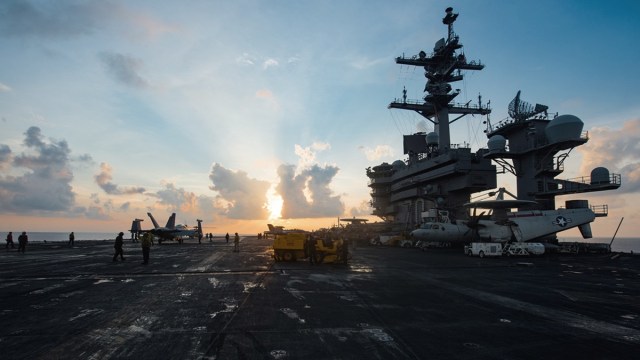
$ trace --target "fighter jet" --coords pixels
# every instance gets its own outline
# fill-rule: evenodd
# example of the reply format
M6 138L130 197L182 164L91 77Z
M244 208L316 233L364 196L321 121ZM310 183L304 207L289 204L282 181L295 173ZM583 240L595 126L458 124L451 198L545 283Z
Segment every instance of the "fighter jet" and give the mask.
M160 243L164 240L170 240L181 239L184 237L197 237L202 235L202 220L198 219L196 220L198 224L196 228L189 228L187 225L175 224L176 213L172 213L164 227L161 228L153 216L150 212L147 214L155 227L153 229L145 230L140 229L139 222L140 224L141 219L134 220L134 223L138 223L137 229L141 232L149 232L158 238L158 243ZM132 223L132 230L134 226Z

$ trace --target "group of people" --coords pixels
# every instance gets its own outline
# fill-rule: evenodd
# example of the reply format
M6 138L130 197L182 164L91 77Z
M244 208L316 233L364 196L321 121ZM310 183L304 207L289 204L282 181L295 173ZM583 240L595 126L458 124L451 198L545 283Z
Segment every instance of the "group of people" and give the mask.
M140 241L143 255L143 260L142 264L148 264L149 262L150 249L153 242L153 235L146 231L142 236ZM124 240L124 232L119 232L115 239L114 248L115 250L112 261L115 262L119 256L122 261L125 261L123 248ZM28 236L24 230L21 235L18 236L18 252L23 254L26 250L26 246L28 242ZM9 232L6 238L6 249L15 248L13 237L13 233ZM240 238L238 233L236 231L234 238L234 252L239 252L239 242ZM74 232L69 233L69 239L68 246L74 246L75 236ZM230 238L229 232L225 237L227 243L229 242ZM208 233L207 236L212 242L213 235Z
M149 263L150 249L153 242L153 234L147 232L142 235L142 237L140 241L143 255L143 260L142 264L146 265ZM117 257L120 256L121 260L125 261L123 247L124 241L123 237L125 233L120 232L115 240L114 247L115 250L112 261L115 262L117 261ZM239 252L239 242L240 238L238 233L236 231L234 238L234 252ZM225 237L227 243L229 242L230 236L228 232ZM214 237L211 233L206 236L211 239Z
M145 232L142 236L140 240L143 256L143 260L142 264L146 265L149 263L150 249L153 242L153 236L150 232ZM124 233L120 231L115 240L114 245L115 250L112 261L116 262L117 260L118 255L123 262L125 260L123 247L124 241Z
M28 236L24 230L21 235L18 236L18 253L25 253L26 249L26 246L28 242ZM10 246L12 249L15 248L13 239L13 235L12 232L9 232L6 238L6 249L8 250Z

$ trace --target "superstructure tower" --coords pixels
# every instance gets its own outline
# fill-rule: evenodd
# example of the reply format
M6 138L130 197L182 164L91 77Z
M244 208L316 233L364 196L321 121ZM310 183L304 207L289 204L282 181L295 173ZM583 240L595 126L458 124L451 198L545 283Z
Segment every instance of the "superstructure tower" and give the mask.
M396 225L395 230L407 230L421 224L424 211L438 208L447 211L453 218L466 216L461 205L469 201L472 193L493 189L496 185L496 168L489 159L483 156L483 149L473 154L470 148L451 143L450 125L465 115L488 115L491 111L488 104L482 104L480 96L477 104L457 104L452 101L461 93L458 89L453 90L451 84L463 79L463 70L481 70L485 67L478 61L468 61L462 50L462 45L452 26L459 16L449 7L442 21L448 28L448 36L436 42L431 54L421 51L411 58L399 57L395 59L397 64L423 67L427 81L424 90L426 94L422 100L408 100L404 89L402 99L395 99L388 108L415 111L434 125L434 133L418 133L404 136L404 154L408 156L407 161L398 160L391 164L385 163L366 170L370 180L373 214Z

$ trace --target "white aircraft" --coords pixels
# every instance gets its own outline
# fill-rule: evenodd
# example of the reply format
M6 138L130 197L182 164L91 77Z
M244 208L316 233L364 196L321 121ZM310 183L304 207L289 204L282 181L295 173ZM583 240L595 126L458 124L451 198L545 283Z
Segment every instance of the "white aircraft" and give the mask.
M418 229L411 232L411 237L416 240L435 242L464 243L475 242L524 242L542 238L572 228L578 227L584 239L591 238L592 234L590 225L595 219L596 215L585 201L577 201L567 202L568 207L554 210L523 210L512 212L506 210L516 208L535 205L536 203L532 201L498 199L468 203L465 207L473 208L473 216L468 220L457 220L453 223L443 222L426 222ZM476 217L475 213L477 208L490 210L491 215L486 215L484 211Z
M163 240L172 240L179 239L183 237L197 237L202 235L202 220L197 219L198 226L194 228L189 228L187 225L175 224L176 213L172 213L164 227L160 227L159 225L151 213L147 213L155 228L148 230L139 230L142 232L149 232L159 238L159 243ZM139 224L140 218L133 221Z

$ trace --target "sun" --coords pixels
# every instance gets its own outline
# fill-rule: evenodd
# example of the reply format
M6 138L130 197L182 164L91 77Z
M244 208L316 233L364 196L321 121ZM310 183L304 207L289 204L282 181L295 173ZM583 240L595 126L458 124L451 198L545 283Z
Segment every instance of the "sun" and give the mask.
M269 212L269 220L273 220L281 218L281 213L283 204L283 200L281 196L272 192L267 195L267 209Z

